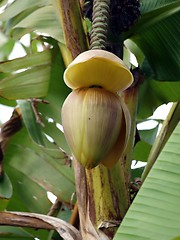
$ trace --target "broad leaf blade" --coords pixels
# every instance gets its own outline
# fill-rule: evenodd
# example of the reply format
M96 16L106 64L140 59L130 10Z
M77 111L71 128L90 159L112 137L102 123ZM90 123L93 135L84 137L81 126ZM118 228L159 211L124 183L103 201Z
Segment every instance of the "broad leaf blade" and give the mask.
M17 58L16 59L3 62L0 63L0 71L5 72L11 72L18 71L22 69L31 68L39 66L45 66L50 64L51 60L51 53L49 50L45 50L45 51L27 55L25 57Z
M140 119L144 119L152 115L156 108L161 105L165 103L166 104L170 102L175 102L179 101L180 97L180 83L178 82L162 82L151 79L145 79L144 83L140 86L139 96L138 113L138 118Z
M32 141L29 137L27 132L25 128L24 128L14 136L13 136L8 146L5 156L4 160L5 164L16 171L21 173L28 177L31 181L41 186L44 190L49 191L56 195L60 201L70 203L72 194L75 190L74 177L73 168L66 164L66 155L62 151L58 149L53 151L39 146Z
M28 1L30 0L26 0L20 1L22 0L17 0L15 1L7 7L5 11L1 14L1 20L9 20L10 16L12 18L22 12L30 8L35 7L42 7L42 6L50 4L52 2L49 0L42 0L36 1L38 0L34 0Z
M178 47L179 43L179 28L180 6L179 1L157 1L159 0L150 1L142 0L141 10L142 16L139 21L134 28L130 30L131 34L131 40L133 40L144 53L150 64L154 72L154 77L159 80L166 81L178 81L180 74L180 61L179 63L180 48Z
M149 153L151 149L151 145L148 143L143 141L139 141L136 145L134 149L133 155L133 159L138 160L136 161L141 161L146 162L148 158Z
M121 239L126 240L147 240L158 240L156 239L170 240L180 236L180 217L179 219L180 211L180 164L180 160L179 162L180 154L179 142L180 136L180 123L174 131L169 140L162 151L134 201L120 227L114 239L115 240Z
M27 70L7 77L1 81L0 82L0 96L11 100L14 99L35 98L42 97L46 95L48 89L49 79L50 67L48 66L46 67L38 67L30 69Z
M12 211L21 211L36 212L44 214L47 214L51 206L51 202L48 199L46 190L37 183L31 179L31 177L22 173L19 167L14 168L14 167L6 164L6 169L9 174L10 174L12 181L14 191L13 196L11 199L7 208L7 210ZM16 148L13 149L16 150Z
M2 75L0 83L0 95L5 98L10 99L36 98L41 97L46 95L48 90L50 74L50 68L51 56L50 51L45 51L41 53L30 54L22 58L15 59L10 61L2 62L0 65L0 70L6 75L4 76Z
M49 35L59 41L63 43L64 42L63 33L60 27L59 28L59 23L54 12L54 10L53 6L46 6L42 8L40 8L30 14L16 25L15 24L14 28L27 28L32 30L30 31L35 31L35 30L39 32L43 35L43 33L45 33Z

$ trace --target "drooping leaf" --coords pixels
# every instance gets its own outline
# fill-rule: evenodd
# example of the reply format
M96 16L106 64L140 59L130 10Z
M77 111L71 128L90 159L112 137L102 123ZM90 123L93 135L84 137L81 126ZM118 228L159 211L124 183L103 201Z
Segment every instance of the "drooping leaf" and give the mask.
M49 51L44 51L46 52L29 55L25 56L27 57L12 60L0 64L0 68L2 72L6 73L10 72L12 73L8 75L1 79L0 84L0 96L9 99L15 99L32 98L45 96L47 92L49 84L50 70L50 66L51 56Z
M165 240L174 239L180 235L180 217L179 219L180 211L180 200L179 202L180 194L180 160L179 162L180 154L179 142L180 136L180 124L178 124L158 158L152 169L135 199L119 229L117 233L114 238L114 240L120 239L127 240L133 239L134 240L150 240L163 239Z
M11 72L9 73L16 71L22 70L27 68L31 68L39 66L42 66L50 64L51 60L51 52L48 50L46 50L46 51L34 53L35 54L30 54L24 57L18 58L11 60L3 62L0 63L0 71L5 72Z
M31 0L31 2L27 0L23 0L23 2L20 0L16 0L7 7L5 11L1 14L1 20L9 20L10 16L12 18L25 10L29 9L27 8L38 7L43 7L44 5L48 5L52 2L49 0L41 0L37 1L35 0Z
M69 165L67 156L58 148L54 149L49 149L39 146L32 141L27 132L25 128L24 128L13 136L8 146L4 159L4 164L14 169L14 172L19 172L24 175L29 177L28 179L37 184L47 191L49 191L56 195L60 201L66 202L70 202L72 193L75 192L74 177L73 169ZM67 161L68 165L65 165Z
M47 66L46 68L44 67L39 67L27 70L8 77L0 81L0 96L11 100L12 99L36 98L46 95L48 86L49 78L50 67Z
M42 8L40 8L30 14L16 25L15 24L14 28L27 28L32 30L30 31L35 31L35 30L43 34L44 33L48 34L49 35L57 40L61 42L64 42L63 35L62 31L57 20L56 15L55 15L53 6L46 6Z

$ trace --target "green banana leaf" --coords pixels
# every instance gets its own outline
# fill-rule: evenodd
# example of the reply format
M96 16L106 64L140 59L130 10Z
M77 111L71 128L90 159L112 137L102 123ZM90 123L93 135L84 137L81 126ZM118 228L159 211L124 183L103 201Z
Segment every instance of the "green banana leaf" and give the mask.
M19 178L22 179L24 174L27 178L27 182L29 181L32 185L36 184L45 190L51 192L58 197L59 201L70 203L72 194L75 192L74 177L73 169L70 165L70 161L65 153L57 149L59 148L53 149L45 148L36 144L35 142L31 140L27 131L25 127L13 136L10 141L4 158L5 170L7 169L7 174L12 168L16 177L19 172L23 175ZM23 194L25 194L24 191L27 192L25 184L20 187L24 188ZM25 205L29 206L29 203L24 202ZM22 197L20 201L24 201Z
M133 158L134 160L146 162L153 143L154 143L157 133L159 126L158 124L156 127L151 129L145 130L138 130L140 138L140 141L137 142L134 148L133 153Z
M17 240L21 239L26 240L33 240L34 238L34 236L21 228L12 227L8 226L0 226L0 239Z
M5 210L8 204L10 199L11 199L13 191L11 182L7 174L5 173L3 177L3 178L0 179L0 211L1 211Z
M34 0L30 2L26 0L24 0L22 5L22 1L18 0L16 0L6 8L6 11L5 11L1 14L0 19L2 21L6 21L7 23L6 28L7 32L12 34L15 39L19 39L20 38L25 34L29 32L31 32L35 30L39 32L40 33L45 33L59 41L63 43L64 41L62 30L58 19L54 10L53 1L48 0L44 1L34 1Z
M180 51L178 47L179 37L179 30L180 4L178 0L174 1L168 0L164 1L150 0L152 1L141 0L141 17L136 25L131 31L133 32L131 38L140 48L144 53L148 61L151 66L154 73L155 79L163 81L179 81L180 71L178 58L179 58Z
M121 239L126 240L134 239L132 240L155 240L160 239L167 240L171 240L175 239L180 236L180 217L179 219L180 211L180 200L179 202L180 194L180 150L179 146L180 132L180 124L178 124L162 151L134 201L116 234L114 240Z
M0 63L0 71L5 74L5 77L3 78L0 77L0 96L7 99L15 99L32 98L45 96L47 94L49 82L50 74L50 68L51 56L50 51L45 51L43 52L37 53L25 56L25 57Z
M180 97L180 87L179 83L180 77L180 63L179 59L180 53L179 43L180 13L180 2L177 0L166 0L162 1L156 0L141 0L141 14L140 18L133 28L129 32L124 34L124 38L129 40L127 45L132 52L136 55L140 65L140 68L144 76L144 82L140 86L140 93L138 111L138 117L139 119L150 117L155 109L162 104L175 101L179 101ZM145 62L143 62L142 53L143 51L145 58Z

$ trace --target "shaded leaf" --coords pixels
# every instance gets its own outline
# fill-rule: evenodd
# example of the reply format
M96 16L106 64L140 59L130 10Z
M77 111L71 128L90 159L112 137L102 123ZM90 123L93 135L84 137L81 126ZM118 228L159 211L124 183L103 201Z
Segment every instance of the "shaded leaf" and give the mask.
M12 196L13 191L11 182L7 174L5 172L3 176L3 177L0 181L0 211L4 210L4 208L5 210L7 206L9 202L9 201Z
M14 168L14 171L19 171L23 174L28 176L29 179L39 185L44 189L51 192L58 197L60 201L69 203L71 200L72 193L75 192L74 177L73 169L67 165L65 165L68 158L62 151L57 149L53 150L47 149L39 146L32 141L29 137L25 128L22 129L22 130L12 137L6 152L4 160L6 167L6 164L12 168Z
M144 168L145 167L141 167L137 168L131 169L131 178L132 182L135 178L140 178L143 172Z
M28 175L23 174L20 170L20 166L19 165L19 169L6 164L5 163L6 169L6 171L10 174L13 187L13 195L9 202L7 209L7 210L16 211L30 211L40 213L47 214L51 206L51 203L47 197L47 193L46 190L37 183L31 179ZM15 147L14 150L16 150Z
M148 143L143 141L139 141L136 145L134 149L133 155L133 159L140 161L146 162L148 158L149 153L151 149L151 145Z
M180 97L180 86L179 82L161 82L154 80L150 79L146 79L144 83L140 86L139 102L138 109L138 118L143 119L144 119L152 115L156 108L164 103L175 102L179 101Z
M65 68L62 57L59 50L57 42L52 50L52 62L51 75L49 85L48 93L45 99L50 103L48 105L42 104L41 103L38 107L40 113L41 112L44 117L46 117L53 118L56 123L61 123L61 108L65 99L71 91L72 90L68 88L64 82L63 77L63 75Z
M41 145L45 145L44 142L43 136L41 131L40 126L37 122L33 111L32 108L31 103L23 100L18 100L17 102L19 106L21 109L24 122L29 133L32 138L36 143Z
M144 141L150 144L151 146L154 142L155 138L156 138L159 126L159 124L156 124L158 125L154 128L146 130L138 130L139 134L140 134L140 138Z
M43 129L44 133L45 133L49 136L52 137L56 145L63 149L67 154L71 155L71 150L70 150L65 138L64 133L63 134L62 130L58 129L55 122L47 122L49 121L43 118L43 122L45 123L45 128Z
M21 228L14 227L8 226L0 226L0 239L15 240L23 239L24 240L33 240L34 238L34 236L30 234Z
M158 80L167 81L178 81L180 74L180 66L179 57L180 53L179 42L179 26L180 6L178 0L174 1L167 0L159 1L149 1L143 0L142 2L141 9L142 17L131 31L131 38L143 52L148 60L154 72L154 78Z

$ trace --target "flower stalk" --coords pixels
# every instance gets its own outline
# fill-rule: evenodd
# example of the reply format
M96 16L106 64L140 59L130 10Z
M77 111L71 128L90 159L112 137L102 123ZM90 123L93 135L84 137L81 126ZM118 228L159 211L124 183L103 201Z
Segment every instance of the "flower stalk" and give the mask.
M117 94L118 89L122 91L128 87L132 82L132 75L120 59L115 55L103 50L107 39L101 35L102 31L99 28L99 33L93 30L95 38L91 36L91 50L81 54L85 48L78 48L74 49L74 45L68 44L68 49L72 54L73 58L79 55L68 67L64 74L65 83L73 90L65 102L62 111L62 118L66 136L73 153L73 160L76 183L76 192L77 196L82 238L89 240L112 239L129 206L129 199L127 186L125 182L124 171L122 164L118 161L124 149L130 126L128 125L129 121L129 115L126 106ZM108 14L109 10L106 9L104 2L109 3L109 1L94 1L94 12L96 9L96 14L93 18L93 28L99 27L100 19L103 17L107 19L106 31L102 33L107 35L108 23ZM69 23L65 18L61 18L62 25L70 29L71 21L75 23L76 19L69 15ZM68 7L63 4L64 0L59 0L61 11L64 15ZM89 113L91 113L90 120L99 111L100 120L96 117L95 121L89 124ZM114 105L116 119L112 118L111 105ZM99 4L103 2L102 11L97 11L97 6L95 3ZM76 39L76 44L80 44L82 35L78 35ZM68 41L68 35L66 30L64 30L65 43ZM85 161L82 161L82 153L86 153ZM72 31L71 38L75 37L74 31ZM101 127L100 122L102 122L103 130L101 135ZM75 146L76 142L81 142L81 145ZM96 95L93 100L89 95ZM101 40L95 41L97 35ZM101 145L100 149L96 148L98 144ZM101 108L96 103L100 101ZM112 124L115 124L115 130L113 130ZM112 128L112 132L108 133L110 128ZM117 130L119 136L115 136ZM109 142L108 147L106 147L107 142ZM75 149L81 147L83 149ZM72 116L69 115L72 111ZM124 131L119 130L124 128ZM123 140L118 137L121 136ZM91 146L93 150L91 153ZM88 137L89 133L91 137Z
M90 49L104 49L106 48L107 36L109 21L110 13L110 9L109 4L110 6L110 0L104 0L100 1L98 0L94 0L93 3L92 25L92 28L90 36L91 40L90 41Z

